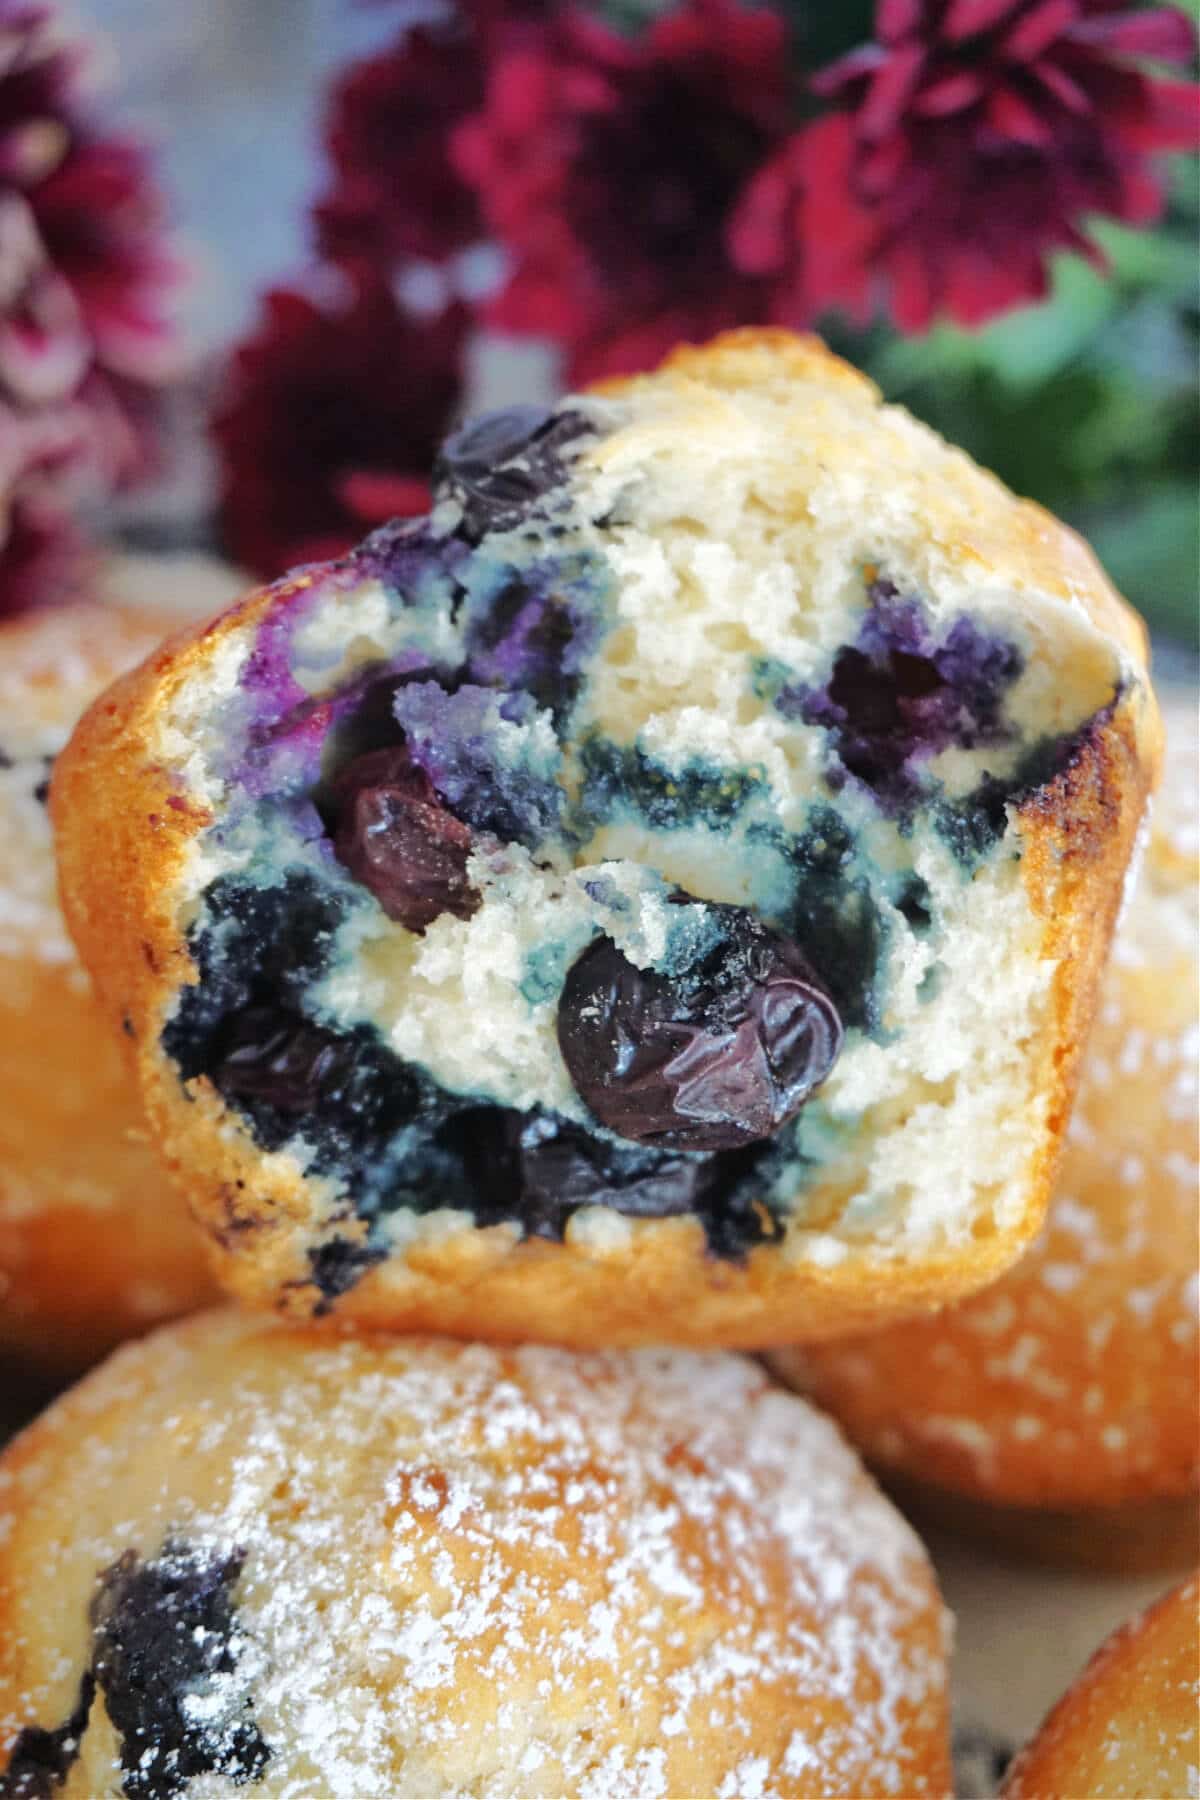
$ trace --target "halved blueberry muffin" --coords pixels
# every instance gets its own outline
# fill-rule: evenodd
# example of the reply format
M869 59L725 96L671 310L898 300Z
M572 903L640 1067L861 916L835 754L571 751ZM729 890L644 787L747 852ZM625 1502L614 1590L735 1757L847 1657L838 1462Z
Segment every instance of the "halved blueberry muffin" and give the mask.
M1076 537L949 449L811 339L743 332L673 357L659 373L545 408L518 407L465 424L443 447L430 516L383 529L340 563L303 569L160 654L92 710L55 776L65 901L83 953L132 1047L160 1142L244 1297L402 1326L580 1342L797 1340L916 1309L981 1285L1012 1260L1039 1225L1067 1110L1075 1058L1159 746L1141 630Z

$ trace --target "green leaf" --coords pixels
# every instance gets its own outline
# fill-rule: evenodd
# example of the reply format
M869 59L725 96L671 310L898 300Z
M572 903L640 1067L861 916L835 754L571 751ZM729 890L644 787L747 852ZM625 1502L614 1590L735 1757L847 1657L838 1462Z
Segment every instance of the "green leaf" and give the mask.
M1073 520L1088 538L1114 582L1145 617L1152 630L1166 634L1194 648L1200 645L1200 511L1195 482L1191 480L1165 483L1120 507L1101 513L1083 511Z

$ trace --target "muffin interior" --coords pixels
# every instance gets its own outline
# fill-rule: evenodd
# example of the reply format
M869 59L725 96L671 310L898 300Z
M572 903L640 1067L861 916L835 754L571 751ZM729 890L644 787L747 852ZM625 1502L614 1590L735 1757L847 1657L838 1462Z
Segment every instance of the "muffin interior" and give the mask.
M312 1253L314 1281L329 1298L416 1235L476 1224L612 1243L640 1217L694 1216L719 1257L787 1238L795 1253L834 1262L859 1243L896 1255L1003 1226L1030 1154L1030 1044L1041 1028L1051 973L1023 885L1014 806L1072 764L1121 691L1116 654L1080 614L1018 606L1006 590L962 594L881 496L789 492L769 394L740 397L718 442L649 397L515 409L466 426L445 446L430 516L388 528L224 638L176 694L161 747L214 817L194 845L176 897L200 979L182 991L161 1037L184 1082L208 1078L265 1151L282 1151L329 1186L330 1214L366 1222L366 1235L331 1231Z

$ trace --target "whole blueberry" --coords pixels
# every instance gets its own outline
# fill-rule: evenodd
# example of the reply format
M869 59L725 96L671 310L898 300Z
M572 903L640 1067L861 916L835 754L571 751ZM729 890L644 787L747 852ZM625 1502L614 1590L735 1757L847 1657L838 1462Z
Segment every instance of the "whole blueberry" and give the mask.
M404 746L370 752L352 762L333 786L333 801L337 816L334 843L337 856L355 878L370 890L388 916L418 934L445 912L466 919L478 908L479 898L466 877L472 837L469 828L442 804L426 773L415 765Z
M436 496L454 498L463 510L458 535L475 544L488 532L509 530L519 524L537 500L565 483L567 471L562 454L564 447L593 429L581 413L531 405L515 405L469 419L444 442L433 471Z
M733 1149L769 1138L793 1117L830 1071L841 1047L842 1028L836 1007L796 943L742 908L710 907L720 929L715 942L690 967L667 974L635 966L609 938L599 938L576 960L565 982L558 1013L558 1040L574 1085L595 1116L611 1131L640 1144L688 1152Z

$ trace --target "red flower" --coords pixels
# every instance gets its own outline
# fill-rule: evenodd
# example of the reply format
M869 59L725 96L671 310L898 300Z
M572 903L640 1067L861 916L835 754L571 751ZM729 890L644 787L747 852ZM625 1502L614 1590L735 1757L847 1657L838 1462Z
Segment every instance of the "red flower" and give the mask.
M448 148L452 130L482 102L481 56L472 38L463 29L419 27L406 31L395 47L353 66L332 91L325 133L335 184L315 209L319 249L340 263L365 260L387 270L407 256L440 262L484 236L477 198L452 165Z
M336 304L321 305L299 292L279 289L267 295L258 331L234 354L229 393L213 428L222 457L221 520L227 546L237 561L262 575L275 576L294 564L340 554L387 517L426 510L430 465L460 400L460 366L468 320L460 307L425 322L401 311L384 285L371 282Z
M838 306L863 323L870 310L873 260L879 232L873 212L856 201L851 177L856 146L852 126L845 115L829 114L792 135L750 183L730 232L731 251L738 265L748 273L771 279L769 314L772 322L794 327L809 322L821 309Z
M76 565L77 539L67 520L82 497L97 505L117 486L143 473L153 460L154 428L150 396L174 361L175 342L164 304L181 271L164 235L163 206L144 150L123 137L102 135L84 112L78 77L85 59L79 42L64 44L52 8L35 0L0 0L0 427L11 449L0 474L0 608L59 595L65 570Z
M903 330L922 330L941 311L968 325L1046 293L1048 257L1071 248L1099 263L1102 254L1085 233L1086 219L1098 214L1141 225L1157 217L1164 199L1150 161L1154 152L1195 147L1200 138L1196 88L1150 76L1139 61L1185 62L1195 50L1195 32L1183 13L1172 8L1123 12L1119 0L878 0L877 41L849 54L813 80L814 91L837 99L853 116L853 157L823 174L832 192L826 211L841 242L863 230L865 213L875 221L874 264L886 281L892 313ZM836 268L827 295L808 289L814 299L840 300Z
M651 363L674 342L761 315L767 288L731 264L726 235L747 181L786 131L789 114L785 24L778 13L725 0L689 0L659 17L637 38L623 38L579 10L563 10L542 32L498 53L490 70L485 107L454 136L454 159L465 177L478 187L489 224L513 260L513 272L490 315L501 328L550 334L569 345L573 379Z

